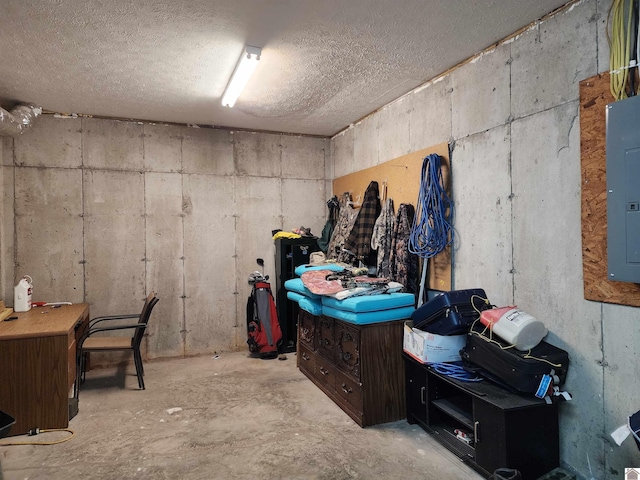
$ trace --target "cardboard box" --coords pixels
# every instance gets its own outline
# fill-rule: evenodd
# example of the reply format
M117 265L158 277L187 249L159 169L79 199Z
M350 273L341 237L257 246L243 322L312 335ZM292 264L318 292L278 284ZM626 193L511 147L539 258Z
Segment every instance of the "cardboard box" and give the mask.
M421 363L435 363L461 361L459 351L465 346L467 334L458 335L444 336L422 331L413 327L413 322L409 320L404 322L404 327L403 350L408 354Z

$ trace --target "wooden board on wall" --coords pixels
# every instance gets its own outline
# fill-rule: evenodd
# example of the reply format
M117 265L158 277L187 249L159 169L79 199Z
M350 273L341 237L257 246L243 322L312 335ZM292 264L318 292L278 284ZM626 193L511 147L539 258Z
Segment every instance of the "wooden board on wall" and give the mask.
M610 88L609 73L603 73L580 82L580 121L581 143L582 217L582 242L584 289L584 298L589 300L634 306L640 306L640 285L635 283L608 281L607 256L607 204L606 181L606 105L614 101Z
M429 148L417 151L375 166L333 180L333 193L338 196L346 192L350 193L353 201L359 203L364 197L364 192L371 181L378 181L381 196L386 182L386 197L393 199L396 212L401 203L408 203L416 206L419 193L423 159L430 154L437 154L443 158L442 166L443 178L445 185L449 186L451 181L449 155L449 146L446 142ZM451 290L451 246L447 248L433 259L429 267L430 276L428 287L440 290Z

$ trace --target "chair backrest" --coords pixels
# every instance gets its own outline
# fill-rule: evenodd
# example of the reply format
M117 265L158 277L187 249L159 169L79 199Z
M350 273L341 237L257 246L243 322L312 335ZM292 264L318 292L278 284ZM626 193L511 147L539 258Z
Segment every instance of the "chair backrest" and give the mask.
M145 332L152 310L155 305L159 300L156 292L151 292L148 296L146 300L139 318L138 323L146 325L140 328L136 329L134 335L132 339L132 346L139 347Z

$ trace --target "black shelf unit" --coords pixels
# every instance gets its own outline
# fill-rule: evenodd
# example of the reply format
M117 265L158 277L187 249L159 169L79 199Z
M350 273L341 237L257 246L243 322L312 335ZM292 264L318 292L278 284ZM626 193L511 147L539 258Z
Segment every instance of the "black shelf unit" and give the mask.
M417 424L469 465L488 479L497 468L512 468L520 471L523 480L534 480L559 466L559 441L558 404L548 404L544 401L533 397L518 395L487 381L479 382L462 382L440 374L403 352L406 384L407 421L411 424ZM456 429L468 434L469 444L456 437Z
M303 237L298 239L280 238L275 240L276 293L276 303L279 321L283 336L281 350L284 353L296 351L297 333L297 324L299 309L298 305L287 298L287 294L284 283L288 280L296 277L295 270L297 266L309 263L310 253L318 251L317 238Z

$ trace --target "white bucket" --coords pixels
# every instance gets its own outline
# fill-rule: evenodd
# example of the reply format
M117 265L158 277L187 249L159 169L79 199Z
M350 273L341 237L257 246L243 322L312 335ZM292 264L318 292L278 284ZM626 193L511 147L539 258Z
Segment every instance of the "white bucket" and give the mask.
M30 310L32 305L32 290L33 286L31 276L25 275L18 283L14 288L14 306L13 308L15 312L26 312Z
M486 310L481 313L480 322L487 326L497 335L510 344L515 346L518 350L525 351L535 347L548 333L547 329L543 323L527 313L515 307L506 307L490 310Z

